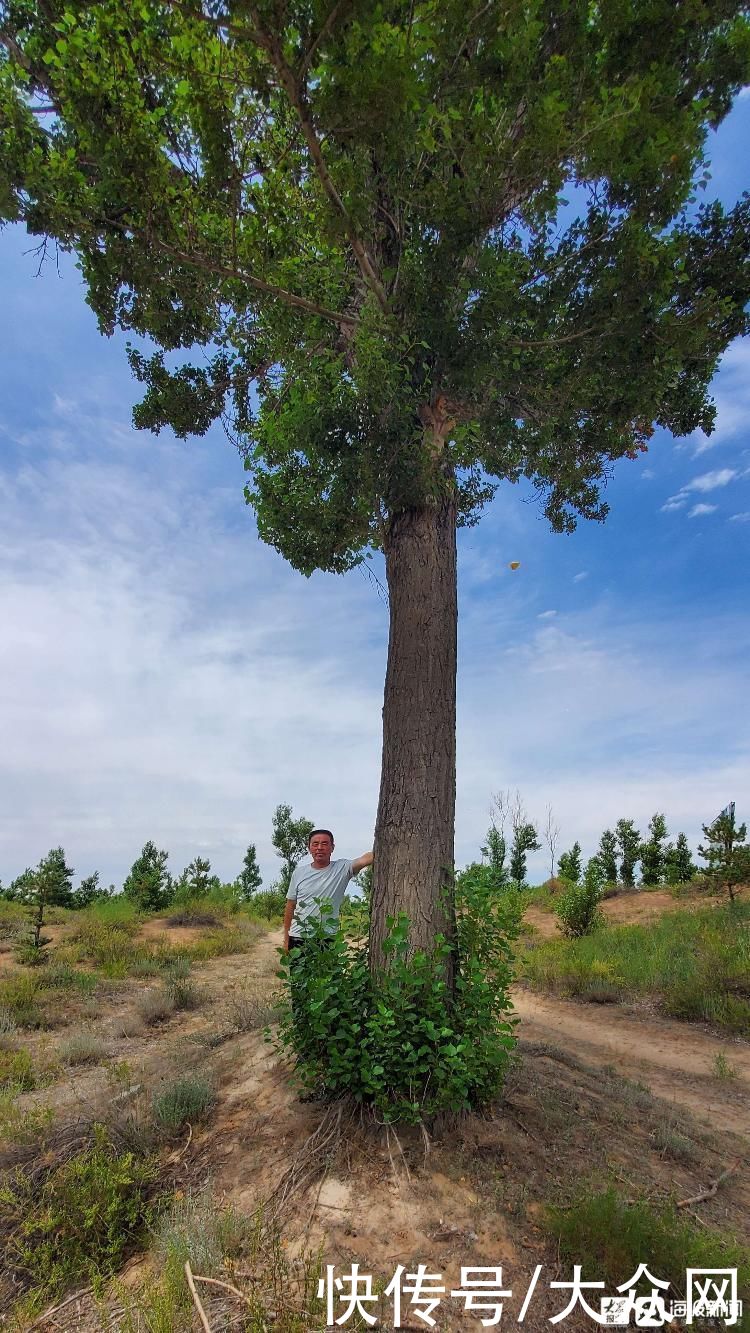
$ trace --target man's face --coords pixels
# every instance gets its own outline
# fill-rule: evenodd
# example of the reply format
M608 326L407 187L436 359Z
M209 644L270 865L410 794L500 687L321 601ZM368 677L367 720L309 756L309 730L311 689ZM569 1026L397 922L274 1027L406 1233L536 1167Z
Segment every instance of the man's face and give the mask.
M330 862L334 844L330 837L326 834L316 834L310 841L309 848L314 865L319 868L325 868Z

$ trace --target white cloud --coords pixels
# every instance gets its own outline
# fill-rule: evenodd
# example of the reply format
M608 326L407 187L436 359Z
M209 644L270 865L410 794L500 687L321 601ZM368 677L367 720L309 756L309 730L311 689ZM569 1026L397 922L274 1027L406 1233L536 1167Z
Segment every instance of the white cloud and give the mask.
M557 616L557 611L550 609L542 612L538 614L537 619L544 620L553 618Z
M700 429L690 437L695 447L693 452L697 456L718 445L730 442L747 431L747 423L750 416L750 347L748 339L737 339L727 350L721 360L718 375L712 385L712 395L717 409L716 422L713 434L707 437Z
M588 571L579 571L573 578L573 582L576 583L580 582L584 580L588 577Z
M61 841L78 870L120 879L148 836L170 849L172 868L180 870L200 843L221 875L234 876L248 841L255 841L267 873L275 867L269 832L274 805L288 799L298 812L341 829L342 851L370 846L377 796L387 611L362 575L304 580L257 539L238 485L234 518L224 495L204 492L196 452L132 434L128 467L115 456L88 463L54 454L44 465L25 465L7 482L0 542L0 691L8 709L0 758L0 783L5 793L0 820L0 872L5 880Z
M687 504L691 492L708 493L714 490L725 486L741 475L736 469L724 468L704 473L694 478L689 482L677 493L669 498L661 508L661 512L672 512L680 510ZM694 517L704 513L712 512L716 507L697 504L689 513L687 517Z
M750 522L750 511L746 511L744 512L740 512L730 516L728 521L737 522Z
M737 470L729 468L722 468L702 474L685 485L685 491L697 491L705 493L724 486L738 476Z
M687 515L690 519L710 514L716 511L719 506L702 503L698 503L691 508Z
M655 478L656 474L652 469L648 468L644 468L641 473L641 478L645 480L650 480Z

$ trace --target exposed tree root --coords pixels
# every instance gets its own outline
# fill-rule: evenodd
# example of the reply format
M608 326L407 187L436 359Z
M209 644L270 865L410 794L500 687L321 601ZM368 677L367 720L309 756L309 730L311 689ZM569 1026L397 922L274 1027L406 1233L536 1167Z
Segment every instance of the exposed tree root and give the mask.
M742 1163L742 1159L740 1157L720 1174L710 1187L689 1198L677 1202L676 1207L681 1208L705 1201L715 1196L721 1184L737 1170Z

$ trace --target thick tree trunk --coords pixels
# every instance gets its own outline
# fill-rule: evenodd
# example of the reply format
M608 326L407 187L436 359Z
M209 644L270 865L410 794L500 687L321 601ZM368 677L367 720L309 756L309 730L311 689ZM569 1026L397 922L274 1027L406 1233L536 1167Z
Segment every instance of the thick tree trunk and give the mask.
M429 950L440 932L453 942L455 931L452 888L455 804L457 622L456 511L453 501L441 505L403 511L391 521L384 546L390 605L390 631L383 715L383 750L380 795L375 834L370 937L371 966L382 966L387 917L404 911L410 919L410 946Z

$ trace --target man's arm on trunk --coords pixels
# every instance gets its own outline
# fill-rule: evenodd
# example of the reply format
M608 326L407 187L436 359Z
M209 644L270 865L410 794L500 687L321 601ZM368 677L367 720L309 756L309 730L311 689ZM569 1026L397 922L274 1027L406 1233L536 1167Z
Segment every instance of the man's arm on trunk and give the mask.
M368 851L359 857L352 862L352 873L355 875L373 863L374 855L372 851Z

